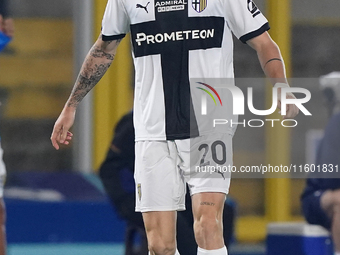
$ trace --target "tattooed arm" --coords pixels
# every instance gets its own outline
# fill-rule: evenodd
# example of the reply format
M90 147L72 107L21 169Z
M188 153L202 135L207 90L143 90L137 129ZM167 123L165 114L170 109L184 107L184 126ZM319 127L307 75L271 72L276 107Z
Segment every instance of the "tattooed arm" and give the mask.
M114 58L118 46L121 40L102 41L101 34L87 55L82 66L70 96L54 126L51 137L51 141L54 147L58 150L59 148L59 144L69 144L69 142L72 138L72 133L68 131L74 123L76 108L81 101L92 88L96 85L106 72L110 66Z
M114 58L118 44L119 44L120 40L110 41L102 41L100 37L93 46L86 57L79 74L69 99L68 98L67 105L69 107L76 107L85 96L99 81L103 76L107 70L110 66Z

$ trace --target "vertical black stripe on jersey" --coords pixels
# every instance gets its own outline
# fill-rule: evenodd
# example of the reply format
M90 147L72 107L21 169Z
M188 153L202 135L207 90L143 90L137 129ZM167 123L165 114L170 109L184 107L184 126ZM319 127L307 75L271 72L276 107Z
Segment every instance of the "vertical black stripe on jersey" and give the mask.
M180 139L184 139L198 136L199 134L197 123L194 112L192 102L190 91L189 74L189 50L216 48L221 48L223 36L224 24L224 17L188 17L188 4L185 4L184 10L171 11L165 12L158 12L155 6L155 21L140 23L131 25L131 33L135 58L156 54L161 54L161 65L162 72L165 107L165 120L166 136L168 140ZM203 39L192 39L190 34L189 39L156 43L148 43L145 41L139 45L136 43L137 33L145 33L146 35L169 34L176 31L201 30L210 30L214 28L214 37Z

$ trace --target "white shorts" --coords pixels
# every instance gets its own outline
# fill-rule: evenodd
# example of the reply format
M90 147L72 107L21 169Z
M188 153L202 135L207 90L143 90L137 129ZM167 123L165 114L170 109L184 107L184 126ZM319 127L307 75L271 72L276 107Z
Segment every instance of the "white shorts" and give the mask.
M3 196L3 192L6 176L6 170L5 165L3 161L3 151L1 147L1 142L0 144L0 198L4 197Z
M188 184L191 195L204 192L219 192L228 194L230 183L230 173L217 170L213 171L210 169L221 169L217 166L232 166L232 136L228 134L213 134L189 139L168 141L137 141L135 145L135 155L136 153L135 166L136 200L136 211L144 212L153 211L166 211L185 210L185 205L186 183Z

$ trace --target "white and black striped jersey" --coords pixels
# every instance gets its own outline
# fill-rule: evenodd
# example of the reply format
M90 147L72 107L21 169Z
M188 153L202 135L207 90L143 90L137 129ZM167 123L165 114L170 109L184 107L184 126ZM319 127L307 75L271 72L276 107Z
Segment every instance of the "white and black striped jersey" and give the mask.
M127 33L131 32L132 51L135 68L134 120L136 140L165 140L184 139L200 135L199 127L189 116L194 116L191 98L189 79L194 78L234 78L233 61L233 48L232 33L243 42L262 34L269 29L268 22L255 5L252 0L108 0L102 23L102 38L107 41L123 38ZM226 128L226 132L232 133L232 128Z

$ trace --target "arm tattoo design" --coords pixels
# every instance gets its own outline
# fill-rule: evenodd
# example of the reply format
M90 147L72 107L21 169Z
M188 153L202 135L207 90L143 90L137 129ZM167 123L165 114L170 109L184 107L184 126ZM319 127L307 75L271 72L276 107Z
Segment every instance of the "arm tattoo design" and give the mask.
M100 49L95 47L96 48L91 49L90 53L90 57L91 56L95 58L102 58L102 57L108 60L113 60L113 58L114 56L105 52Z
M90 51L88 56L86 58L85 63L81 69L80 73L77 78L76 82L71 94L68 104L69 108L71 106L76 107L80 102L92 88L96 85L106 72L110 66L113 60L115 55L106 52L100 47L94 46ZM117 44L121 41L120 40L111 41L105 42L108 45L113 42Z
M278 58L273 58L269 60L265 63L264 67L265 69L266 65L272 61L278 61L282 62L282 59Z
M213 206L215 205L215 203L209 202L201 202L200 205L204 205Z

